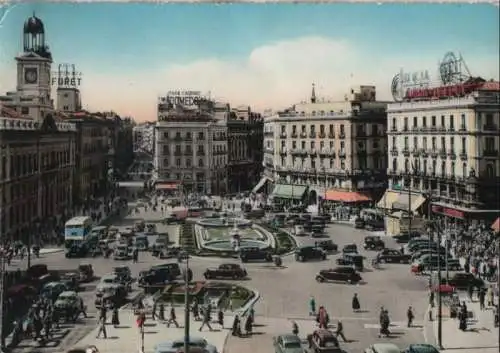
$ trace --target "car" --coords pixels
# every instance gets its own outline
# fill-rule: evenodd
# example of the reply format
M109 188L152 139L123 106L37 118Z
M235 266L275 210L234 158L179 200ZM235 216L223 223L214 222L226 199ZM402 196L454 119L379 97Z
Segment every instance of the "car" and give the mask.
M385 244L383 240L378 236L366 236L364 239L364 243L363 245L364 249L369 250L381 250L385 248Z
M322 260L326 260L327 256L325 251L319 247L311 246L304 246L297 248L295 251L295 260L301 262L305 262L305 261L317 259Z
M461 290L465 290L471 287L479 289L484 287L485 285L484 281L480 278L476 277L471 273L461 272L457 272L452 274L450 278L446 282L446 276L442 276L442 283L446 283L451 286L457 289Z
M290 334L284 334L273 337L273 342L275 353L307 353L302 345L301 339L296 335Z
M338 245L332 242L334 241L330 240L322 240L316 242L316 246L321 248L322 249L326 252L337 252L338 250Z
M79 282L80 276L78 272L74 271L75 272L68 272L61 275L60 283L64 283L65 287L66 286L67 290L78 292L79 288Z
M184 339L180 338L175 340L162 342L156 345L154 349L154 353L177 353L184 348ZM214 345L209 344L206 339L199 337L194 337L190 336L189 341L189 353L194 352L198 347L202 353L219 353Z
M175 213L171 213L167 215L162 221L163 224L168 224L166 225L178 223L183 223L185 219L179 215Z
M73 291L63 291L58 297L54 304L54 309L61 313L65 317L71 318L73 322L76 320L80 312L84 307L84 303L81 297L79 297L77 293Z
M401 349L399 347L392 343L375 343L369 347L364 350L364 353L401 353Z
M443 249L445 248L441 246L434 242L429 242L431 243L419 243L415 244L410 247L408 247L408 252L412 254L422 250L425 249L431 249L437 253L438 251L438 249Z
M310 352L315 353L342 353L338 340L333 332L326 329L314 330L313 334L308 335L307 338L309 345Z
M435 347L429 344L424 343L420 343L418 344L411 344L402 352L407 353L439 353L439 350Z
M103 305L109 309L115 306L119 306L125 302L127 297L126 291L121 287L111 284L105 284L98 287L96 293L95 305L96 309L100 309Z
M113 255L113 259L116 260L129 260L130 258L129 253L130 255L130 252L128 246L123 244L119 244L115 249Z
M64 283L60 282L50 282L45 284L41 290L41 296L46 298L53 302L56 301L60 294L68 290L67 286Z
M350 266L357 270L358 271L363 271L364 269L364 257L361 255L354 253L343 253L341 258L336 259L336 263L341 266Z
M362 278L356 270L351 267L336 267L336 268L321 270L316 276L316 281L321 282L329 281L349 283L350 284L355 284L361 282Z
M355 244L348 244L344 246L342 250L342 253L358 253L357 245Z
M153 266L148 270L140 272L138 281L139 287L145 287L150 286L163 285L169 282L174 280L182 274L181 270L178 263L167 263Z
M214 279L218 278L225 279L242 279L247 277L247 271L238 264L233 264L227 263L229 264L222 264L217 267L219 268L207 268L204 274L205 279Z
M245 247L240 249L240 253L239 255L242 262L247 262L250 260L264 260L268 262L272 262L273 258L271 251L270 251L266 249L261 249L258 247Z
M422 249L412 254L411 257L412 261L416 261L417 260L421 257L428 254L437 253L438 251L437 249L433 249L425 248L426 249ZM441 248L440 247L439 252L441 255L446 255L446 249ZM451 254L449 254L447 255L451 258L452 257Z
M79 276L79 281L83 283L92 281L94 278L94 273L93 268L91 264L80 264L78 268Z
M397 243L408 243L411 239L418 238L421 236L419 232L414 231L410 233L407 232L391 236Z
M128 291L128 286L121 283L120 277L119 277L115 274L108 274L103 276L102 276L100 281L96 288L97 291L104 287L112 287L119 288L124 291Z
M359 229L363 229L365 225L365 223L363 219L364 218L358 217L356 217L354 223L354 228Z
M89 249L87 245L83 244L78 244L80 245L73 245L66 251L65 256L67 258L82 258L86 257L89 253Z
M380 263L397 263L410 264L411 260L411 255L401 253L401 251L394 249L384 249L377 254L376 260Z

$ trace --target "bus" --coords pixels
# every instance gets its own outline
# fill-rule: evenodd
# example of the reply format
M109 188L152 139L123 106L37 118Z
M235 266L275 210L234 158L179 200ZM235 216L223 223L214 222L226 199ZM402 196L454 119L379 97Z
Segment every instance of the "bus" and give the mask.
M65 239L66 247L71 247L72 244L85 242L91 233L93 224L92 218L85 216L81 216L79 217L75 217L67 221L65 225Z

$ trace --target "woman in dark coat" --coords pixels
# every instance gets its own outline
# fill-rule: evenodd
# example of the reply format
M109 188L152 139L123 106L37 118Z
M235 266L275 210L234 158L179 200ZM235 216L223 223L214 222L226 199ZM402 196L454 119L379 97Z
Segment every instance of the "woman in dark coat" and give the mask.
M252 316L249 315L246 320L245 323L245 328L246 334L247 336L252 334L252 329L253 323Z
M112 324L115 328L120 325L119 319L118 306L115 305L113 308L112 317Z
M357 295L357 293L355 293L352 299L352 309L354 312L358 312L360 309L360 304L359 299Z

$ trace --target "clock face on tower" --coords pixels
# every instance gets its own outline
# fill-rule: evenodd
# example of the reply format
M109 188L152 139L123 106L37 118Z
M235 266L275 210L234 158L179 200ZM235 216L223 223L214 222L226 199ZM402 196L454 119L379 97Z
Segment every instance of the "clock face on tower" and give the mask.
M33 84L37 82L38 78L38 73L36 68L26 68L24 72L24 75L25 83L29 84Z

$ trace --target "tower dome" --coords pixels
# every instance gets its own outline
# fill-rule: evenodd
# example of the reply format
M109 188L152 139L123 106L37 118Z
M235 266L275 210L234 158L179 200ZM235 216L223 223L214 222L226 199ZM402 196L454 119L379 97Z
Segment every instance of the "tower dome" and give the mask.
M39 34L44 34L44 25L42 21L37 17L36 17L34 13L33 16L27 19L24 24L24 34L30 34L34 35Z

